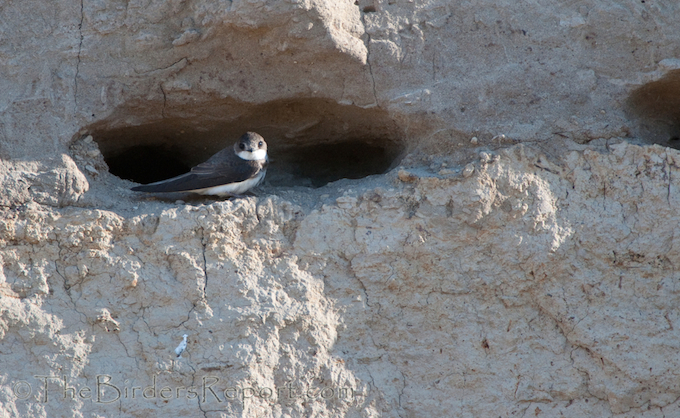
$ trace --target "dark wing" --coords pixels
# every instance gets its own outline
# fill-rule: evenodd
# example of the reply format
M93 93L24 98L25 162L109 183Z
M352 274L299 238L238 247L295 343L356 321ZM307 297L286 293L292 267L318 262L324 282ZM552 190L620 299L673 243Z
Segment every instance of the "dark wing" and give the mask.
M256 175L263 168L263 162L244 160L238 157L234 152L233 147L228 147L214 155L206 161L192 168L190 172L173 178L145 185L133 187L131 190L135 191L152 192L182 192L212 187L232 183L244 181Z

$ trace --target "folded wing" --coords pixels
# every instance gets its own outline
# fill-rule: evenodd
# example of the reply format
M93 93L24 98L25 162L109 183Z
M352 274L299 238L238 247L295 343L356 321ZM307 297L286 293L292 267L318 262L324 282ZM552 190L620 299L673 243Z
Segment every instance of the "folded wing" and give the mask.
M192 168L190 172L176 177L161 181L134 187L130 190L136 191L151 192L181 192L202 189L246 180L256 175L263 168L264 163L260 161L254 161L244 160L235 155L232 147L228 147L214 155L206 161Z

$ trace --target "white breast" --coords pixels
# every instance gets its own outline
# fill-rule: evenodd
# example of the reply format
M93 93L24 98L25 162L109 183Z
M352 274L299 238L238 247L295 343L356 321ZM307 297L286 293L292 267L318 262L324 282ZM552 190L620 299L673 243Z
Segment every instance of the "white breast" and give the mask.
M201 189L193 190L191 191L193 192L205 195L214 195L225 196L241 194L261 183L264 179L266 173L266 169L261 171L258 175L245 181Z
M267 151L263 149L262 149L251 152L247 151L241 151L237 154L241 159L255 161L259 160L263 160L267 158Z

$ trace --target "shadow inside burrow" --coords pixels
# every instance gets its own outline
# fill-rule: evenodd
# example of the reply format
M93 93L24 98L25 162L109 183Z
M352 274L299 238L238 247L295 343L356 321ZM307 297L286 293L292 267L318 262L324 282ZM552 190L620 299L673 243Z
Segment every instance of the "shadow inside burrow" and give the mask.
M141 121L127 126L121 112L107 120L98 122L85 129L96 141L112 174L124 179L143 184L159 181L185 173L225 147L230 147L245 131L256 131L266 139L270 161L265 182L268 186L279 187L299 186L317 188L341 179L358 179L387 172L398 164L406 149L402 130L386 111L376 108L367 109L352 105L343 105L324 99L307 99L281 100L260 105L240 105L234 116L234 105L228 103L220 108L214 105L196 105L189 109L166 110L167 116L160 120ZM166 199L180 198L185 201L187 193L174 193Z

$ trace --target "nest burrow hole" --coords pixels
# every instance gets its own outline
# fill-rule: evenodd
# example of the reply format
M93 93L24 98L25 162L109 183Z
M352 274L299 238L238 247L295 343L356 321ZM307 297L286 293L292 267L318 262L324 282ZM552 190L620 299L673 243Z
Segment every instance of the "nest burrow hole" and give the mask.
M671 70L660 79L643 84L632 92L628 100L628 104L634 116L639 119L640 135L650 142L673 148L680 148L680 70Z
M253 131L262 135L267 142L270 161L265 184L278 187L296 186L319 187L340 179L357 179L376 174L382 174L397 165L405 147L402 129L384 110L339 104L321 99L279 101L257 106L216 105L202 108L196 107L189 110L166 111L165 117L154 121L142 121L119 115L93 125L88 130L98 144L111 173L121 178L144 184L169 178L186 172L223 148L231 146L244 132Z

